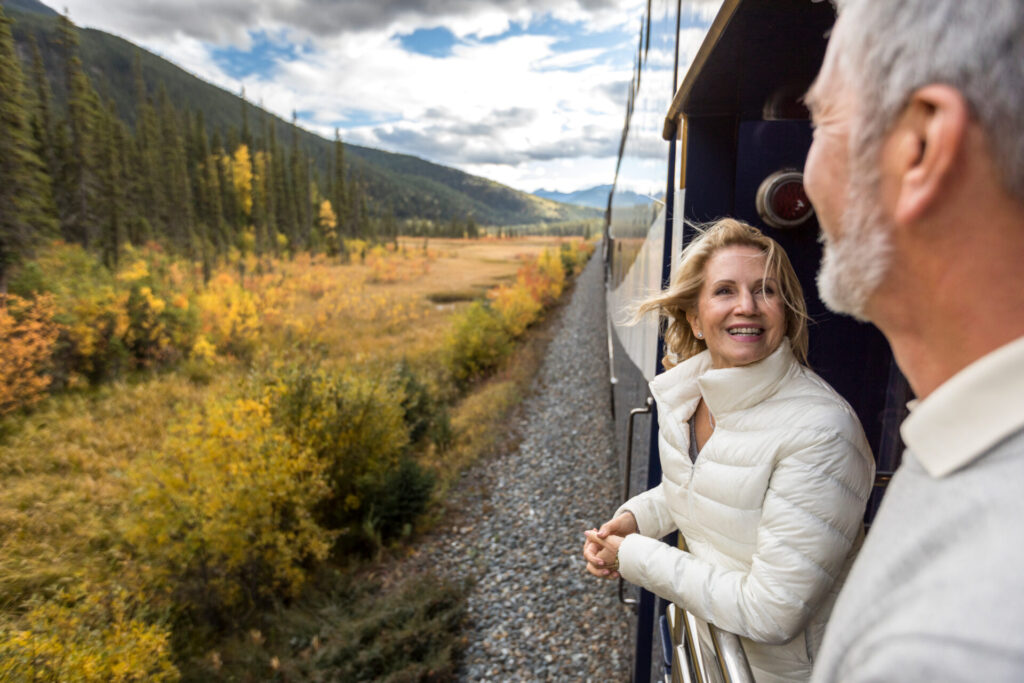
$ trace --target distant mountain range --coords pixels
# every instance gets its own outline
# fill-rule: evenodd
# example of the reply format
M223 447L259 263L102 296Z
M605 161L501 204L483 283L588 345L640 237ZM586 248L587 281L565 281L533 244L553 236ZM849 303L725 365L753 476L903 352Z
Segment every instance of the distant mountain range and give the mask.
M536 190L532 194L538 197L562 203L605 210L608 204L609 193L613 190L611 184L597 186L569 193L564 193L542 189ZM646 204L652 202L651 198L629 191L618 191L617 196L617 201L627 204Z
M586 204L562 203L509 188L496 182L412 156L345 144L348 175L358 175L365 186L370 212L383 212L387 206L397 218L427 218L443 222L471 218L482 225L516 225L580 220L600 217L602 213ZM136 118L137 102L132 65L136 54L140 55L143 78L149 93L153 93L162 85L178 108L202 112L208 132L228 139L242 129L243 113L247 108L250 128L258 132L265 126L274 126L279 140L290 141L294 131L300 146L305 148L322 173L326 173L333 150L333 142L290 123L237 96L196 77L173 64L121 38L102 31L78 27L79 48L84 69L102 99L113 102L117 115L131 125ZM49 80L57 101L63 105L67 98L62 73L62 61L56 41L58 13L36 0L0 0L6 15L15 22L11 30L25 71L31 63L30 36L34 36L40 48Z

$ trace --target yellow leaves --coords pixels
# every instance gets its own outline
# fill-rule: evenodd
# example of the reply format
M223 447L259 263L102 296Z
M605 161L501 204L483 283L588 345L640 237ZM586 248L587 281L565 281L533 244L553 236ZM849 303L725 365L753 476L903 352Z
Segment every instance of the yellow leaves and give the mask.
M503 324L513 337L519 337L525 332L526 328L538 318L543 308L541 301L534 297L528 288L521 286L510 286L504 285L490 291L488 295L491 300L492 307L499 315Z
M159 681L175 681L180 677L171 660L170 634L165 627L149 624L138 615L143 606L123 588L93 586L69 592L63 590L51 601L35 603L18 621L18 625L0 624L0 680L67 680L96 682Z
M130 284L148 278L150 274L147 262L144 259L138 258L127 267L117 273L116 279L123 283Z
M256 343L256 338L262 327L262 321L255 296L239 284L226 272L221 272L211 280L206 289L199 294L197 298L200 314L200 330L219 351L235 355L246 356Z
M317 559L326 555L336 537L324 527L354 524L382 530L390 485L409 444L400 391L372 372L338 370L339 366L377 368L407 351L418 362L434 362L453 309L432 307L422 296L429 283L418 283L438 254L418 249L377 249L355 242L367 255L366 265L298 254L292 260L257 257L241 249L232 263L214 268L207 286L199 266L145 248L130 252L121 278L93 268L78 250L66 247L44 255L46 282L54 285L53 313L82 373L130 351L117 346L152 341L151 351L212 362L236 349L259 349L254 366L278 376L297 359L326 357L325 370L312 379L310 407L289 422L268 408L285 400L289 387L274 384L262 396L225 397L245 371L222 357L210 385L202 387L182 374L164 373L126 385L101 385L96 391L61 396L22 420L26 426L0 445L6 503L0 506L0 528L11 529L0 545L0 586L10 605L0 616L0 680L25 678L9 663L38 653L38 675L54 680L129 680L131 671L146 671L146 679L161 680L168 608L229 611L263 599L295 595ZM55 594L58 586L80 586L88 579L102 597L118 582L132 593L123 616L97 610L82 598L54 599L45 612L29 596ZM523 328L536 305L524 291L508 287L492 295L490 330ZM368 285L373 260L395 261L396 284L408 277L414 284ZM459 438L484 424L476 415L455 425ZM470 326L473 348L495 348L487 335ZM494 409L493 395L481 404L481 411ZM361 529L348 527L344 538L352 539ZM530 276L540 282L542 268L537 265ZM0 367L14 356L0 352ZM393 523L398 535L406 523Z
M319 207L318 216L320 228L325 231L332 230L337 226L337 218L330 201L324 198Z
M195 596L202 608L223 609L255 602L271 594L296 595L304 580L303 561L324 559L334 536L316 524L311 511L328 492L320 460L279 433L263 400L243 399L213 401L205 406L204 415L195 417L188 428L176 428L160 453L129 471L129 477L136 485L134 521L123 525L124 537L158 570L161 581ZM270 580L253 583L255 567Z
M162 299L154 295L150 287L146 286L140 288L140 294L152 312L158 316L166 307L166 302ZM187 306L187 299L186 301L186 308Z
M231 165L232 181L242 209L246 216L250 216L252 212L253 200L253 167L247 145L242 144L236 149Z

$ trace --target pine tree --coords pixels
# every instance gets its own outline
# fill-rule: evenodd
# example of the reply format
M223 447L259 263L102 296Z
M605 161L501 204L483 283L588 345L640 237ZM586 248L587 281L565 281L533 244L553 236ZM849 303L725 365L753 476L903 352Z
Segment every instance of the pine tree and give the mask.
M334 154L333 165L333 177L331 185L331 199L336 215L343 218L349 214L349 198L347 193L345 164L344 157L344 146L340 137L339 130L335 128Z
M33 104L29 118L35 145L36 153L46 166L48 172L52 174L53 166L52 152L53 148L53 95L46 75L45 68L39 46L33 34L30 38L32 50L32 68L31 73L32 91L34 95Z
M277 234L284 234L288 247L294 251L296 244L296 222L292 187L288 177L283 151L277 141L275 132L276 126L271 124L271 133L273 145L271 151L272 180L275 211L275 227Z
M159 116L160 130L160 167L159 182L163 184L167 191L168 203L165 221L169 238L174 245L192 255L195 247L193 229L192 202L187 164L184 148L184 139L180 132L178 117L165 88L161 85L158 97L160 108Z
M9 20L0 7L0 294L6 293L6 279L10 267L28 255L39 239L54 232L55 220L43 198L49 194L49 180L42 162L34 151L33 139L23 101L23 76L20 63L14 49Z
M293 110L292 119L292 136L289 165L290 194L294 206L292 230L290 236L294 249L300 249L308 246L308 240L310 231L309 210L309 190L307 166L298 144L298 135L297 114Z
M125 196L122 151L124 140L123 125L117 117L112 101L99 122L97 139L98 147L98 157L97 161L99 192L98 213L100 233L101 250L104 263L113 270L118 264L120 247L124 239Z
M254 143L249 122L249 104L246 98L245 89L243 85L240 93L242 120L241 136L240 140L241 144L246 145L250 150L254 150Z
M135 79L137 106L135 141L134 193L137 197L138 212L141 217L137 236L133 238L133 242L143 238L148 238L150 233L166 234L167 197L166 189L159 176L160 160L160 135L155 108L148 93L143 74L140 53L136 51L133 68Z
M88 247L97 237L97 208L98 198L97 153L95 135L100 113L99 99L83 69L78 53L78 42L74 26L65 14L58 18L59 41L64 50L66 84L68 92L67 118L64 135L57 137L58 172L55 181L56 196L63 234L68 239Z
M257 150L253 159L253 226L257 252L262 255L270 250L270 245L268 229L267 191L266 187L267 171L267 155L263 150Z

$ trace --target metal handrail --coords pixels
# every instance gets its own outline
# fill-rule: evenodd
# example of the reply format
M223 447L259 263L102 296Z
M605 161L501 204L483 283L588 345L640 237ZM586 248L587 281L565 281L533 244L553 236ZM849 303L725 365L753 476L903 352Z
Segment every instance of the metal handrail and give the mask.
M667 613L673 645L673 680L688 683L754 683L754 678L739 637L702 621L677 605L669 604Z
M740 637L701 620L675 604L670 604L667 609L670 623L674 620L680 626L671 632L673 640L673 672L678 668L681 680L693 681L697 683L755 683ZM680 550L687 551L686 539L680 535L677 542Z
M615 388L618 382L618 379L615 374L615 367L614 344L612 336L614 333L610 316L606 316L606 329L608 352L610 404L612 419L616 419L615 396Z
M645 407L632 409L630 412L627 425L627 433L626 456L624 484L622 496L622 502L625 503L629 498L629 494L631 483L632 451L634 430L634 418L638 415L651 413L654 402L653 397L647 396Z
M625 503L629 498L631 482L632 456L634 429L634 418L638 415L651 413L654 402L652 397L648 396L644 407L631 410L627 422L627 437L625 471L624 483L622 497L622 502ZM624 592L624 579L620 576L618 582L618 598L621 604L634 605L638 604L638 600L631 598L626 598Z
M754 678L740 639L737 635L720 629L712 624L708 625L717 654L720 667L727 683L754 683Z

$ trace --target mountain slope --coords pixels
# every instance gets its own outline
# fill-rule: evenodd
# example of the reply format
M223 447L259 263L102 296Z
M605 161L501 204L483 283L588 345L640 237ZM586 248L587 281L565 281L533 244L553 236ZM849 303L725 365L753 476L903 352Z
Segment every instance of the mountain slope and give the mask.
M359 177L364 184L371 212L381 213L389 206L397 218L428 218L441 221L470 218L482 224L506 225L575 220L598 217L600 212L539 198L492 181L410 156L346 144L346 165L350 177ZM113 103L120 119L133 124L136 117L136 92L132 65L138 53L148 93L154 96L162 85L177 107L202 112L208 129L228 139L242 129L243 108L247 107L250 129L258 135L267 126L275 126L278 139L289 145L293 135L310 154L322 174L326 173L334 142L297 127L235 95L202 80L167 61L119 37L98 30L78 28L80 51L84 67L100 96ZM63 68L56 41L58 13L34 0L0 0L6 14L14 21L13 32L19 55L26 68L31 60L30 36L34 36L41 50L46 71L58 102L66 102L66 92L61 76Z

